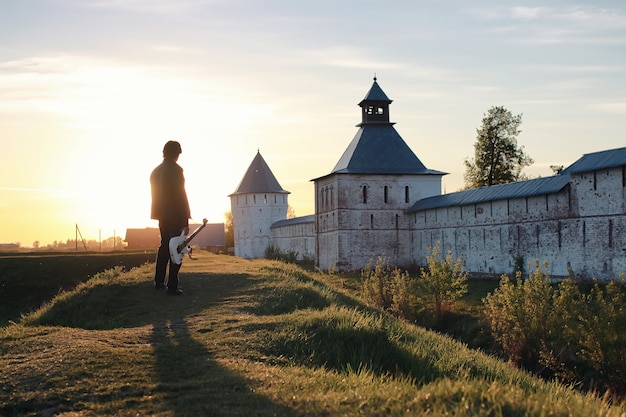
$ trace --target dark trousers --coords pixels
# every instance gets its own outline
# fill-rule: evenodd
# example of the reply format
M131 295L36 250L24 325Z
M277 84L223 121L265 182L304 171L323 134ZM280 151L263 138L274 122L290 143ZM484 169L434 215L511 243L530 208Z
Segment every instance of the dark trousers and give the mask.
M182 231L180 225L169 224L165 221L159 221L159 227L161 236L161 240L157 255L156 261L155 276L154 280L155 286L160 286L165 284L165 279L168 263L169 265L169 275L167 283L168 290L173 291L178 288L178 273L182 265L183 264L178 265L170 261L169 242L172 237L179 236Z

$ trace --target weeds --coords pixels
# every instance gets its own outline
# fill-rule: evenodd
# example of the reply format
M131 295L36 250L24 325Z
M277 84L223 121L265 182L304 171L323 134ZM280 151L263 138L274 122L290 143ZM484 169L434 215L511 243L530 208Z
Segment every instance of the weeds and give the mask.
M417 284L417 296L425 305L429 305L432 309L436 320L440 320L446 311L454 305L458 299L462 297L467 291L467 274L463 268L461 259L454 260L451 250L447 252L445 259L440 259L440 247L438 245L429 249L430 254L427 257L427 269L422 268L420 278Z
M415 319L418 309L423 308L430 309L433 313L436 321L440 320L443 316L467 291L467 275L463 269L461 259L453 260L452 253L448 252L445 259L440 259L440 250L438 245L430 250L430 254L427 258L428 268L422 268L419 278L411 277L408 271L403 271L398 268L392 268L387 265L387 259L379 256L373 266L371 259L361 273L361 277L363 284L363 296L370 303L378 307L392 312L399 317L411 321Z
M595 281L589 293L584 294L570 278L556 285L551 285L546 262L543 270L535 260L535 269L525 281L518 271L515 284L506 276L502 277L498 288L484 299L485 314L494 336L501 346L507 357L517 364L540 374L555 376L566 382L583 384L587 389L608 389L620 398L626 395L626 345L623 338L626 333L626 316L624 286L616 282L611 282L603 288Z
M295 251L289 251L283 252L278 248L272 245L270 245L265 249L264 256L265 259L282 261L288 263L296 263L298 259L299 252Z

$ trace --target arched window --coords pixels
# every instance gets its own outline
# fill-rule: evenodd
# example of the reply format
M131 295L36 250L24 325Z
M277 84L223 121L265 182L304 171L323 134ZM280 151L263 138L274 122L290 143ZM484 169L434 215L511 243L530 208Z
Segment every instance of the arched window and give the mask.
M365 185L363 185L362 188L362 201L363 203L367 203L368 194L367 190L367 186Z
M388 186L384 186L384 202L385 204L388 203Z
M410 199L409 186L405 186L405 203L409 203L410 201Z

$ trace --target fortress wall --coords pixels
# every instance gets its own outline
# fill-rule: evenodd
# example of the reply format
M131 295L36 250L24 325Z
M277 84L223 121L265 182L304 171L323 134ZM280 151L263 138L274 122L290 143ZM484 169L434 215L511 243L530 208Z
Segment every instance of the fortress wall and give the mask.
M402 196L397 190L405 185L392 183L390 177L379 181L363 178L333 177L320 182L324 189L324 207L316 212L316 222L304 227L289 227L272 230L272 240L282 251L291 250L317 257L317 267L326 270L359 270L376 257L383 256L392 264L404 267L425 264L429 248L439 244L443 255L450 250L455 258L461 258L467 272L489 274L496 277L502 274L512 275L519 265L523 265L526 273L533 269L535 261L548 262L548 272L555 278L567 277L572 272L578 280L592 279L611 280L626 272L626 172L624 167L573 175L568 186L555 193L431 209L409 214L401 208L392 209L382 202L379 189L387 185L389 192L389 202ZM361 201L364 183L370 187L367 204ZM323 190L319 189L318 203Z
M282 253L297 252L297 259L314 259L315 255L315 223L313 222L295 224L280 226L274 226L271 228L272 234L272 239L271 244Z
M565 277L572 272L577 279L590 279L611 280L626 272L626 214L624 210L624 171L620 168L596 173L589 173L572 177L571 185L558 193L522 198L488 202L464 206L440 208L414 213L412 236L414 259L417 264L425 265L429 247L439 244L443 252L452 251L454 257L463 259L465 269L471 272L497 275L505 273L512 274L519 263L523 264L526 272L534 268L534 261L548 262L548 270L553 277Z

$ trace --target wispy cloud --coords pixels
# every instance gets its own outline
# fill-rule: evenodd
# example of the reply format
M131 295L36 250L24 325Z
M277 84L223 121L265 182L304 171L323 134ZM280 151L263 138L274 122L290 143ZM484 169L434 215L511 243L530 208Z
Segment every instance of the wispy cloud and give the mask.
M581 6L563 5L559 7L530 7L522 6L482 9L475 12L481 19L490 23L498 23L488 31L509 35L502 40L519 43L551 45L556 44L573 43L589 45L596 44L622 44L626 42L620 31L626 28L626 14L623 9L598 7L591 5Z
M375 70L380 69L384 69L399 68L401 64L373 58L369 55L367 50L363 48L358 48L350 46L335 46L327 48L305 50L304 55L313 63L322 63L329 66L351 68L371 69Z
M611 102L609 103L599 103L589 106L592 108L602 112L614 114L621 114L626 115L626 102Z
M549 9L542 7L525 7L519 6L511 8L511 14L513 18L524 19L535 19L540 17L545 14L549 13Z
M626 71L626 70L623 66L613 65L541 65L534 68L549 72L562 73L598 73L598 74L602 73L606 74L611 73L620 73Z
M78 7L87 8L113 10L140 13L153 14L183 14L188 13L200 7L210 4L223 3L228 0L187 0L183 1L177 0L93 0L89 1L77 0L71 0L72 4Z

